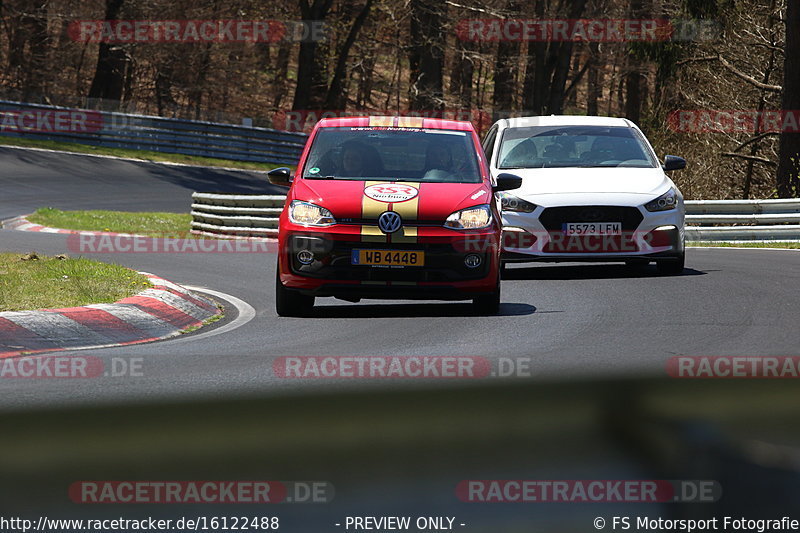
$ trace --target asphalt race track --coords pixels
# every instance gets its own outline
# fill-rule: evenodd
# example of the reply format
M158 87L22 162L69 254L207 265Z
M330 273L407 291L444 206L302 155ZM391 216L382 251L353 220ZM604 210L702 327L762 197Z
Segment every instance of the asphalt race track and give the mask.
M80 352L104 358L142 358L142 376L83 380L0 380L3 409L74 402L97 404L222 394L289 393L308 387L349 387L366 385L356 380L304 380L276 378L271 366L275 357L291 355L470 355L488 357L529 358L533 379L575 377L664 376L668 358L678 355L800 355L800 254L796 251L713 249L689 249L684 275L661 278L653 266L637 272L616 264L513 266L504 282L500 316L473 316L467 303L369 301L355 304L329 299L318 300L315 317L304 319L278 318L274 311L273 294L275 255L270 253L165 254L143 253L87 254L92 257L147 271L185 285L203 287L239 298L255 308L255 318L220 335L213 332L237 318L230 304L227 320L184 337L145 345ZM40 207L188 212L192 190L252 193L280 193L259 173L155 164L0 147L0 219L26 214ZM66 236L0 230L0 250L66 253ZM366 386L388 386L386 381L377 380ZM409 382L392 381L391 386L409 386Z

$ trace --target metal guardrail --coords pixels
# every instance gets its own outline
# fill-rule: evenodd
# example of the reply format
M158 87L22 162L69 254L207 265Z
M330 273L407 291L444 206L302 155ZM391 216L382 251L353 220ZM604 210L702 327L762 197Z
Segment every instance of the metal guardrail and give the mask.
M701 241L732 240L800 240L800 199L768 199L766 200L712 200L686 201L686 240Z
M203 193L195 192L192 196L193 202L191 208L192 221L190 229L193 233L227 237L276 237L278 233L278 218L283 209L286 197L281 195L247 195Z
M686 202L686 239L692 241L739 240L800 240L800 199L780 199L776 200L706 200ZM217 236L240 237L273 237L277 235L278 220L286 198L280 195L246 195L199 193L193 193L192 215L192 232Z
M0 100L0 136L79 143L87 145L152 151L218 158L232 160L293 165L298 162L307 135L264 128L93 110L85 110Z

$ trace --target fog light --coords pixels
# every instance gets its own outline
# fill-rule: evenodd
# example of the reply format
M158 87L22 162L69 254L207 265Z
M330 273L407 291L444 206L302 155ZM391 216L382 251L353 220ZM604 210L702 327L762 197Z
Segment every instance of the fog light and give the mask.
M309 265L314 261L314 257L313 253L308 250L302 250L296 254L297 259L301 264L305 265Z
M646 245L652 248L659 247L664 247L675 246L675 239L678 229L673 225L668 225L664 226L660 226L644 235L644 241Z
M537 240L537 237L526 230L522 228L510 226L505 226L502 231L502 246L503 250L512 249L525 249L533 247Z
M470 254L465 257L464 261L465 265L469 268L476 268L480 266L482 262L482 256L475 254Z

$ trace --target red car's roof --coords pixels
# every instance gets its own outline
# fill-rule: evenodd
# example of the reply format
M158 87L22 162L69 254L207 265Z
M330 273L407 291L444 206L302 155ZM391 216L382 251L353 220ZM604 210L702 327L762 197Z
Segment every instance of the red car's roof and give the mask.
M473 131L474 129L470 122L462 121L418 117L400 116L389 117L383 116L374 116L370 117L356 117L324 118L317 123L316 128L333 127L387 127L410 128L443 129L466 131Z

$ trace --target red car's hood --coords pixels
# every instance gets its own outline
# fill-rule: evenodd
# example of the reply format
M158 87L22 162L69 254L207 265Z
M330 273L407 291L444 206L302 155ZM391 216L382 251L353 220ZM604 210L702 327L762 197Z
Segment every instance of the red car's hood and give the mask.
M437 222L442 222L453 212L476 205L490 203L492 198L491 186L487 183L449 183L431 182L427 183L411 182L336 180L313 180L297 179L293 184L291 193L292 199L306 201L327 208L338 221L376 219L383 212L391 209L400 212L404 219Z

